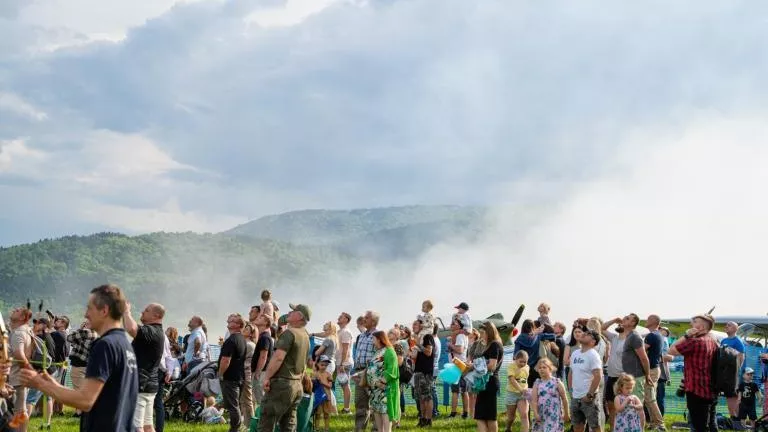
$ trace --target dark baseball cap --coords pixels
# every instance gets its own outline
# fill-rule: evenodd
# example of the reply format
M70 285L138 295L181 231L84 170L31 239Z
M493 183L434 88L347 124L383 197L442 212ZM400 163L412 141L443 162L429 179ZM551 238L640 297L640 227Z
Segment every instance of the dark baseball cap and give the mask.
M41 323L46 325L47 326L50 324L49 319L45 317L40 317L42 318L33 319L33 324Z
M455 306L456 309L461 309L467 311L469 310L469 307L467 303L466 302L462 302Z

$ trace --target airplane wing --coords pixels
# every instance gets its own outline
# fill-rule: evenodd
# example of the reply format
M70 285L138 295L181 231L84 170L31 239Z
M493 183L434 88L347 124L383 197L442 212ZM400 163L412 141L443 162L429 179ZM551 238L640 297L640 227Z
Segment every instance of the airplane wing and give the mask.
M716 322L713 330L717 333L724 332L725 323L732 321L740 325L747 323L755 325L754 336L763 338L768 337L768 315L764 316L748 316L715 316ZM669 328L673 334L678 335L682 334L690 327L691 317L685 318L662 319L662 325Z

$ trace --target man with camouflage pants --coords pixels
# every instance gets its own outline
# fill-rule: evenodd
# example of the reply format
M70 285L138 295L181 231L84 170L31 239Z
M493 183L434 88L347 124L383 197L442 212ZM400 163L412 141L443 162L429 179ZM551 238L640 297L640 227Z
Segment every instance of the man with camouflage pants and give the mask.
M264 397L262 402L259 428L260 432L273 432L277 424L281 432L295 432L297 428L297 409L303 395L301 380L305 370L309 347L309 337L305 327L311 316L311 312L308 306L301 304L296 305L290 304L292 311L288 314L287 319L289 326L280 336L275 345L275 350L265 373L264 384Z

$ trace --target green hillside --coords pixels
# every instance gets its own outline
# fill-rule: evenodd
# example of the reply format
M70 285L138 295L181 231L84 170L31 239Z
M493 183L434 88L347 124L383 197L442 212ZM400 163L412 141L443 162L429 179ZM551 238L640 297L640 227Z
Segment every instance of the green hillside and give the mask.
M307 210L262 218L220 234L170 233L154 233L136 236L109 233L48 239L31 244L0 248L0 298L7 304L21 304L29 297L35 304L41 299L56 306L59 312L81 313L88 289L103 283L116 283L125 289L132 301L138 304L147 301L175 302L181 294L192 309L209 296L222 296L229 299L255 299L259 291L266 287L281 290L281 294L299 295L353 272L364 263L373 263L381 268L391 263L405 264L435 244L447 242L470 242L478 237L484 223L484 209L450 206L428 207L415 206L343 211Z
M377 233L384 234L416 225L442 224L469 225L483 220L486 210L479 207L447 206L406 206L366 209L344 210L303 210L276 215L266 216L236 227L225 233L230 234L286 241L298 244L331 245L348 244L368 238L377 238ZM417 229L413 234L420 235ZM445 232L451 235L455 232Z
M102 233L88 236L74 236L0 249L0 293L6 304L19 304L29 297L36 303L40 298L68 309L82 305L89 289L103 283L116 283L125 289L135 302L153 299L162 301L174 294L207 292L213 296L222 284L233 285L243 292L256 292L262 288L294 283L309 279L322 279L331 270L350 270L356 266L356 259L343 256L328 248L292 245L288 243L265 239L205 234L183 233L176 234L156 233L132 237L113 233Z

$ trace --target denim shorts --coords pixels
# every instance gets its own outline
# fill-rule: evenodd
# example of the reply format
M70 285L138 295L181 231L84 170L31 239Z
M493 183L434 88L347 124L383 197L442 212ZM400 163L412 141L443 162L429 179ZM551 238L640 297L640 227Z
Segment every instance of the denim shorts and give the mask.
M524 400L526 400L523 394L521 393L517 393L509 391L507 391L506 394L506 404L507 406L516 405L519 401Z

